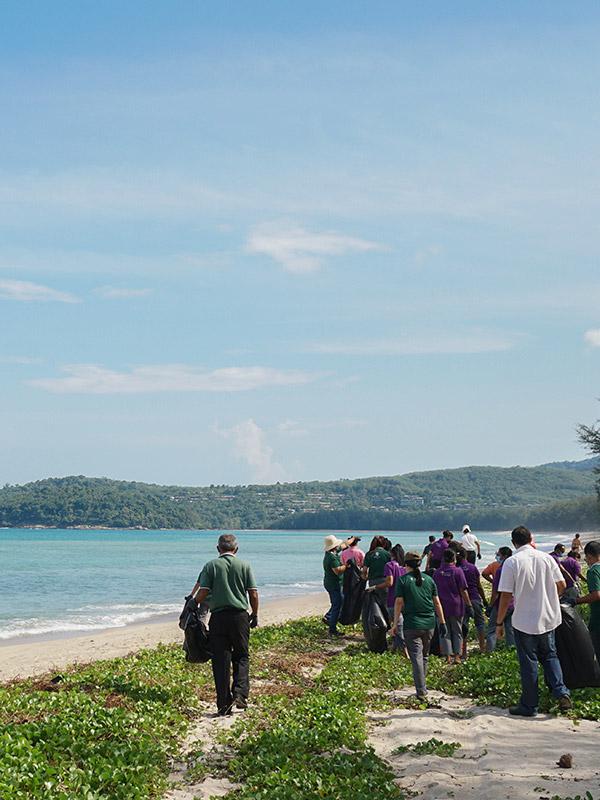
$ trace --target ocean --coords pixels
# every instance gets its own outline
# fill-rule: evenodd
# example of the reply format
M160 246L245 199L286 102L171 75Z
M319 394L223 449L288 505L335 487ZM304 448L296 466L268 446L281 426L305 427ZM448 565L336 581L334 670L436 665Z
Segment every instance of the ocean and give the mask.
M66 635L118 627L137 622L178 614L204 563L215 555L219 531L152 531L0 529L0 642L22 641L33 635ZM241 557L252 563L262 600L288 597L322 590L322 531L238 531ZM483 566L491 561L498 546L510 544L508 531L481 534ZM406 549L421 549L427 541L427 532L385 532L394 543L400 542ZM565 534L545 534L537 538L539 546L549 550L557 541L571 542ZM362 548L367 550L373 531L363 533ZM336 532L342 539L349 534Z

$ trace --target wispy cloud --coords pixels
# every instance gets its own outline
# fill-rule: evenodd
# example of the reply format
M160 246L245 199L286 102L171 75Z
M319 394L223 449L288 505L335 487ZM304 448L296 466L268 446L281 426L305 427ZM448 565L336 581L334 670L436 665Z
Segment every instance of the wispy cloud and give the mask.
M153 290L150 288L130 288L106 286L96 288L95 292L100 296L107 299L125 299L145 297L151 294Z
M140 366L126 372L118 372L95 364L81 364L62 367L63 377L33 379L27 383L53 393L70 394L126 394L172 392L240 392L263 388L302 385L314 380L316 375L296 370L281 370L265 367L236 367L222 368L210 371L182 364Z
M0 282L0 298L23 302L54 302L73 303L80 302L78 298L71 294L66 292L56 290L46 286L26 281L3 279Z
M287 271L293 273L309 273L320 269L326 257L343 255L347 253L377 251L385 249L382 245L374 242L334 232L310 232L301 227L276 224L264 224L254 228L249 235L246 247L249 252L267 255L282 266Z
M586 331L584 335L584 340L589 344L594 347L600 347L600 329L591 329Z
M507 338L480 334L474 334L467 336L443 336L435 337L427 336L423 337L409 336L398 339L369 340L342 342L316 343L308 347L309 352L331 355L366 356L390 356L471 354L506 351L514 347L514 342Z
M257 483L271 483L285 479L285 471L281 465L274 460L274 451L267 441L265 431L251 418L228 429L218 429L218 433L225 438L232 441L235 456L249 465L252 470L252 480Z

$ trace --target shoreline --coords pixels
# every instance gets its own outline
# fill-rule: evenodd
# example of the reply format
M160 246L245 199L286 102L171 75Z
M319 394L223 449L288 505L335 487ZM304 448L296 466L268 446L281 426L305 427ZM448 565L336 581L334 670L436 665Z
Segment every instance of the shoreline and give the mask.
M142 623L132 623L123 627L89 631L86 635L79 632L75 635L41 639L33 636L24 641L7 640L0 648L0 683L26 678L52 671L58 671L71 665L126 656L132 652L155 647L159 644L183 643L183 633L177 625L178 615L166 621L163 617ZM318 593L308 594L267 601L261 604L259 614L260 626L282 623L294 619L324 614L329 605L325 591Z

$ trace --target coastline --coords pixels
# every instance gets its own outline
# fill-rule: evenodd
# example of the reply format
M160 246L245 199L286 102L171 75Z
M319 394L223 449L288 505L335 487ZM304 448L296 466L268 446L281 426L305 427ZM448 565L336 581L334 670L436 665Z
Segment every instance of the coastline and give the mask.
M64 636L48 638L47 634L18 641L10 640L0 647L0 683L63 669L72 664L86 663L97 660L122 657L136 651L154 647L161 643L166 644L181 643L184 636L177 623L178 616L170 616L167 621L163 617L142 623L135 623L118 628L92 631L85 635ZM321 592L267 601L261 604L259 617L261 625L278 624L293 619L324 614L328 606L327 594Z

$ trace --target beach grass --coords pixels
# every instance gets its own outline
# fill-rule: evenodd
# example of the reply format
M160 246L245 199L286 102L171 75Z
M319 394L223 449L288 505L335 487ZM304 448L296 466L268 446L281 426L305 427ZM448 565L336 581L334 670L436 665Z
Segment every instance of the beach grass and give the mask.
M192 723L204 712L213 692L209 665L188 665L179 646L161 646L150 650L0 687L0 796L5 800L143 800L162 797L167 788L172 763L181 757L181 744ZM308 797L363 799L383 790L392 800L403 796L388 765L367 745L367 711L390 703L390 692L411 685L410 663L397 655L368 653L358 634L347 643L330 642L320 621L312 618L256 630L252 637L252 706L222 735L219 746L227 755L216 768L209 753L199 752L190 779L197 779L217 769L238 787L229 794L230 800L303 800ZM515 652L501 648L489 656L474 655L461 665L448 666L443 659L431 658L428 686L502 708L518 700L520 689ZM600 689L574 691L572 718L600 720ZM553 699L543 690L541 709L555 711Z

